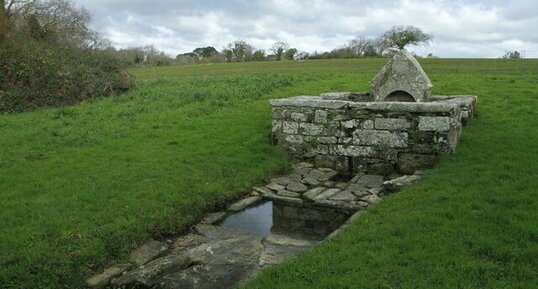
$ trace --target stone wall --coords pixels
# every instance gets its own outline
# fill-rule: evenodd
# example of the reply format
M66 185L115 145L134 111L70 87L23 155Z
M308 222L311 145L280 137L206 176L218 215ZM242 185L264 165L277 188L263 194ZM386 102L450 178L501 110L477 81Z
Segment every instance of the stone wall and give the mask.
M284 149L295 158L311 162L320 167L330 167L342 172L363 172L371 174L389 175L395 173L412 174L415 170L432 167L439 155L455 150L461 134L462 123L473 116L476 96L444 97L433 97L431 102L414 103L410 102L378 102L364 101L368 99L368 93L328 93L319 97L301 96L285 99L271 100L273 142ZM361 98L363 101L351 101Z

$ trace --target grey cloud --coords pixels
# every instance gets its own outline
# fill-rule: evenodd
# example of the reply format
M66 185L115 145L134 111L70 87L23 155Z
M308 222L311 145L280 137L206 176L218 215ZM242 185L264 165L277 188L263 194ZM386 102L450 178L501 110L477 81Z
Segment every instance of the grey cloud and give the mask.
M434 40L429 47L415 49L419 53L431 53L445 57L498 57L506 50L527 50L527 56L538 57L538 33L534 33L534 27L538 27L538 3L534 0L508 1L494 0L460 1L438 0L421 1L415 0L389 0L367 1L339 0L276 0L254 1L240 0L220 1L214 0L186 1L158 0L152 1L130 0L77 0L93 14L92 26L101 31L119 47L152 44L172 55L193 50L195 47L210 45L220 48L232 41L242 39L266 50L276 41L285 41L303 51L329 50L342 45L348 40L358 35L375 37L394 25L414 25L434 35Z

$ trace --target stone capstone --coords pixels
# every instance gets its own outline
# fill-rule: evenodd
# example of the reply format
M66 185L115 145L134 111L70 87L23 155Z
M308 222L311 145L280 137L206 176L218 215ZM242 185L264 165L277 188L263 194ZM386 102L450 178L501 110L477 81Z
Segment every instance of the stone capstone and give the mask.
M370 83L370 91L375 101L406 101L423 102L427 101L431 94L432 83L416 59L408 52L404 49L400 49L378 73ZM402 94L411 98L401 97Z

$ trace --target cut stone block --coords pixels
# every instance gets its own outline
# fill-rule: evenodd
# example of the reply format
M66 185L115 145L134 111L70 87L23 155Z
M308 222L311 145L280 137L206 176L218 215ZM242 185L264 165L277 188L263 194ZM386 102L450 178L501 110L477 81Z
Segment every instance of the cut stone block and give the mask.
M304 178L301 182L304 184L312 186L318 186L320 182L315 178L307 176L307 177Z
M419 119L418 129L422 131L449 131L450 129L450 118L448 117L432 117L421 116Z
M309 189L305 185L299 182L290 182L286 187L287 190L290 191L300 193L306 192Z
M405 132L393 132L381 130L356 130L354 134L354 144L362 145L366 145L368 146L373 145L384 146L394 148L402 148L407 147L408 138L408 134Z
M280 190L275 193L279 196L293 198L300 198L301 196L301 194L299 193L286 190Z
M304 192L303 197L309 200L315 200L315 196L316 197L325 190L328 188L322 187L317 187L311 189L305 193Z
M236 202L231 205L226 209L229 211L238 211L242 210L251 205L260 201L262 197L258 196L252 196L247 198L246 198Z
M395 192L400 190L404 187L413 184L421 178L421 176L419 175L408 175L400 177L391 180L385 181L383 184L387 190L391 192Z
M355 201L356 199L355 195L354 195L349 191L345 190L338 193L329 199L332 199L330 200L343 201Z
M331 188L326 190L325 190L313 198L315 201L319 200L323 200L328 199L332 197L341 191L341 189L335 188Z
M412 174L418 169L428 168L432 168L437 160L436 156L432 155L420 154L405 153L401 153L398 157L397 167L400 172L404 174Z
M401 130L408 129L410 126L409 122L405 119L393 118L376 118L375 121L375 127L376 129L389 130Z
M374 188L382 186L383 182L383 176L379 175L375 175L367 174L365 175L360 175L360 176L357 181L357 184L362 185L368 188Z
M271 183L266 186L266 188L267 188L273 191L276 191L280 190L285 189L285 186L277 184L278 183Z
M377 151L372 147L368 146L363 146L343 145L339 145L334 148L334 152L332 153L339 155L357 157L374 157L377 155Z
M324 127L323 126L307 123L300 123L299 127L302 134L305 135L315 136L320 135L323 131Z
M265 237L264 241L273 245L285 246L292 247L308 247L313 246L316 242L309 240L299 239L273 233L271 233Z
M216 212L208 214L201 222L203 224L213 224L218 222L223 219L226 215L227 213L224 211L219 211L221 212Z
M327 111L325 110L316 110L314 118L314 122L318 123L322 123L322 124L327 122Z
M92 288L104 288L109 284L111 279L116 277L120 275L124 272L131 268L133 266L130 264L117 264L111 266L107 268L102 272L91 277L86 280L86 285Z
M272 193L263 197L272 200L290 203L297 204L303 204L304 202L302 198L288 197L282 196L275 194Z
M368 195L361 198L361 200L365 201L371 204L375 204L383 200L376 195L370 194L372 195Z
M261 195L265 195L273 192L268 188L266 187L253 187L253 190L256 192L260 193ZM279 186L283 188L285 187L281 185L277 185Z
M285 186L291 182L293 181L286 177L277 177L279 178L275 178L271 180L271 182L281 185Z
M284 121L282 125L283 132L287 134L297 134L299 126L299 123L296 122Z
M129 256L129 260L139 266L143 265L154 259L159 257L165 254L168 250L168 245L164 242L156 241L155 239L144 244L133 251Z

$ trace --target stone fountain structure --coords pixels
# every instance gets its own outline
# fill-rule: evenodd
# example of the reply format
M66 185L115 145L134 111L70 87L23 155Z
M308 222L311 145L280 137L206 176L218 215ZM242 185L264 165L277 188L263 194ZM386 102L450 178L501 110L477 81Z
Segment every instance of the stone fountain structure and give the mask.
M316 166L332 168L342 173L361 173L381 175L404 174L412 174L417 170L432 167L440 155L454 151L459 141L463 125L472 118L478 97L469 95L431 96L432 83L416 59L407 50L401 50L395 54L370 83L370 92L339 92L325 93L318 96L299 96L283 99L275 99L270 101L272 108L272 129L273 143L281 147L295 158L312 163Z
M401 50L391 59L372 80L369 93L355 92L343 92L325 93L320 96L299 96L286 99L271 100L273 142L304 162L293 164L293 171L286 175L273 178L268 183L252 188L251 194L219 211L208 214L184 234L164 240L152 240L131 251L128 263L113 265L86 280L86 284L93 288L214 288L227 289L249 280L265 267L276 264L317 244L325 238L334 236L371 206L381 201L383 197L414 183L421 178L421 169L431 167L441 155L455 150L461 135L462 125L473 117L477 96L431 96L432 83L419 64L407 51Z

